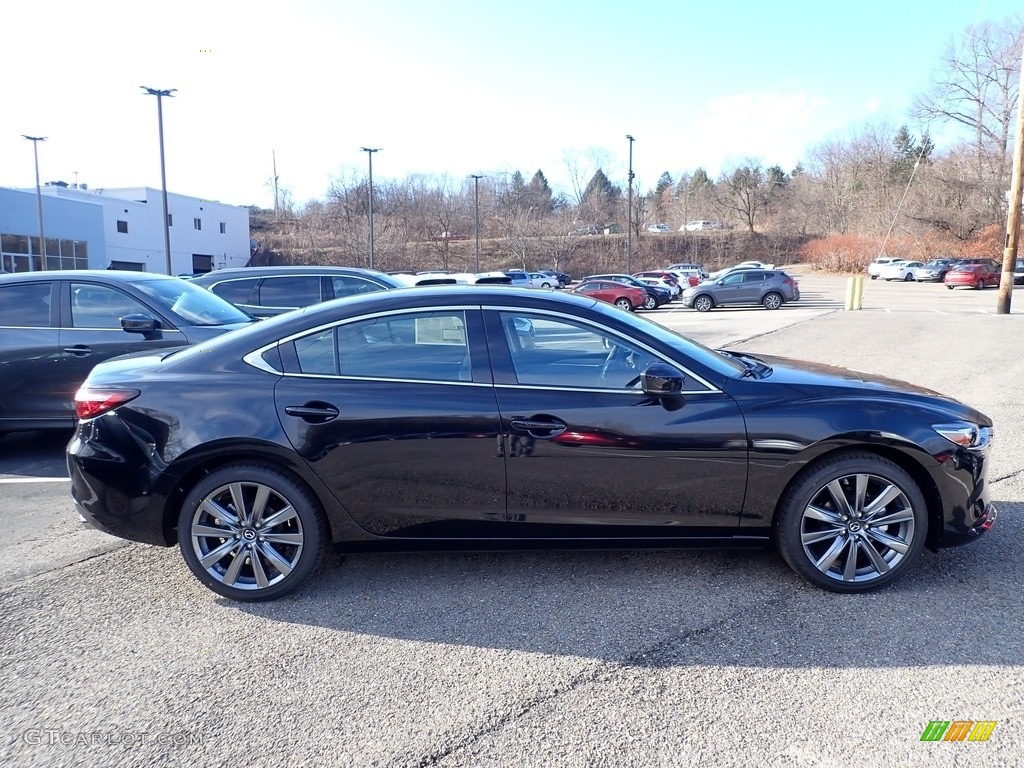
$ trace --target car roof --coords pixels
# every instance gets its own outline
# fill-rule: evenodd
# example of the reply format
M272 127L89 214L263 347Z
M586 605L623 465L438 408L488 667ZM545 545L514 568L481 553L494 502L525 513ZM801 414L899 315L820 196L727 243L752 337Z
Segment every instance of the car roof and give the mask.
M94 280L116 282L139 282L153 280L182 280L182 278L160 274L125 270L103 270L44 270L29 272L22 272L0 275L0 281L6 284L18 282L28 282L43 279L61 279L88 278Z
M194 278L193 282L200 284L230 279L267 276L306 275L329 275L362 276L385 278L390 276L380 271L356 267L293 265L282 265L280 266L269 266L230 268L215 270Z

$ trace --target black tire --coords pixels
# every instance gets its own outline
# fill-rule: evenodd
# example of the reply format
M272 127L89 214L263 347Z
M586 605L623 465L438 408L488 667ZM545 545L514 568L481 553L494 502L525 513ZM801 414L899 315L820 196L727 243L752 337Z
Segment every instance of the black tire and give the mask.
M614 305L619 308L624 310L631 311L634 309L631 301L628 298L622 297L615 300Z
M693 300L693 307L699 312L709 312L714 306L714 302L709 295L700 295Z
M330 541L326 520L315 497L308 488L279 469L264 464L240 463L225 466L202 478L187 495L178 518L178 543L185 562L199 580L217 594L237 601L250 602L276 599L297 588L318 566ZM203 564L202 558L214 554L223 549L223 556ZM243 514L235 516L239 505Z
M927 533L928 518L925 500L917 485L907 472L889 460L867 452L849 452L825 458L813 464L788 487L781 500L774 526L775 541L781 555L794 571L815 585L834 592L852 593L872 590L889 585L910 570L921 553ZM871 506L884 496L893 496L875 511ZM835 497L834 490L840 491L845 502Z
M946 286L948 290L953 290L954 286L950 285L948 285Z
M778 292L770 292L763 297L762 304L767 310L775 310L781 307L784 302L783 297Z
M647 294L641 307L646 310L652 310L657 309L659 305L658 301L655 297Z
M876 280L878 277L878 275L870 275L870 279L872 280Z
M904 277L904 281L907 282L913 281L914 279L913 274L909 273Z

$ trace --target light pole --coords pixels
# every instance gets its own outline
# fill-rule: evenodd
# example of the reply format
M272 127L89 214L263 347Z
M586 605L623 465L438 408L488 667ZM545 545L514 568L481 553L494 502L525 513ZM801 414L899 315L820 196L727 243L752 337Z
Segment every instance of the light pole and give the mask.
M480 231L479 208L479 180L485 176L474 174L469 177L474 179L475 191L475 220L476 242L476 249L475 253L476 261L476 272L480 273Z
M38 137L22 135L22 137L33 142L34 152L36 186L37 196L37 208L39 228L39 247L41 270L46 270L46 257L42 202L38 158L38 142L45 141L47 137ZM29 271L34 271L33 261L31 255L29 255Z
M628 198L627 221L627 243L626 272L631 274L632 240L632 184L634 176L632 168L633 144L635 140L633 136L627 134L626 138L629 142L629 159L628 182Z
M373 153L380 151L381 148L375 148L361 147L361 151L367 152L368 156L369 174L368 206L369 218L369 249L370 253L369 268L374 269L375 252L374 245L374 229L373 206L373 188L372 159Z
M164 140L162 113L162 97L171 97L177 89L156 89L145 86L140 86L147 95L157 96L161 179L162 187L163 221L165 248L165 258L167 274L172 275L172 270L169 227L167 189L165 165Z

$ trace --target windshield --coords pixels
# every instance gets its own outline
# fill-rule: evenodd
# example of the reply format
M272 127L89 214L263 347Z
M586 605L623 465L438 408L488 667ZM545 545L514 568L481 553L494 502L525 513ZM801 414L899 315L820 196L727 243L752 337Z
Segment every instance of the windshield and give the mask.
M655 338L701 365L721 375L732 377L743 374L748 368L740 361L724 355L642 316L631 313L625 313L612 306L599 303L594 309L633 326L636 330Z
M133 281L135 286L165 309L182 319L187 325L200 326L217 326L251 322L253 318L218 296L205 289L180 279L148 279Z

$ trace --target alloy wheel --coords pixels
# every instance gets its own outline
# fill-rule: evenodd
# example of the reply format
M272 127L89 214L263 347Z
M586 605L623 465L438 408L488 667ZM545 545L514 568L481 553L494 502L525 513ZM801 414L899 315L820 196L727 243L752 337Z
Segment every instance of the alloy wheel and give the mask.
M257 482L234 482L217 487L200 502L192 516L189 533L192 549L200 565L210 577L226 587L242 590L259 590L268 588L286 579L298 565L306 542L302 521L290 502L272 488Z
M699 296L694 302L694 308L699 312L706 312L711 310L713 303L709 296Z
M778 309L782 304L782 297L777 293L773 292L766 295L763 300L763 305L766 309L773 310Z
M883 577L902 562L915 543L916 526L914 510L906 493L892 481L874 474L859 473L839 477L829 482L815 493L803 511L800 523L800 538L805 556L816 569L830 579L849 584L866 584Z

